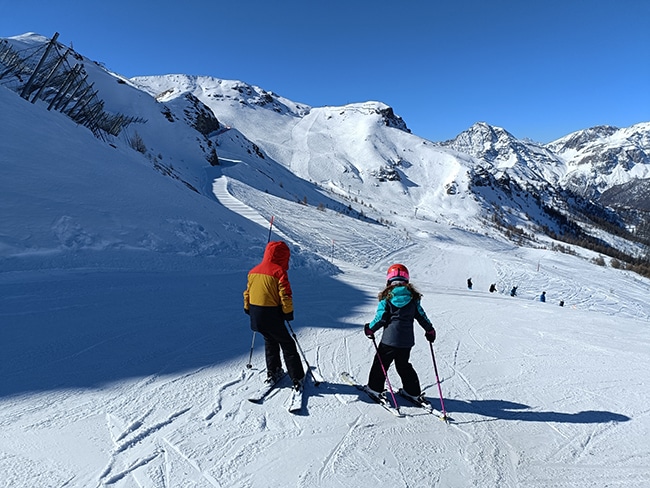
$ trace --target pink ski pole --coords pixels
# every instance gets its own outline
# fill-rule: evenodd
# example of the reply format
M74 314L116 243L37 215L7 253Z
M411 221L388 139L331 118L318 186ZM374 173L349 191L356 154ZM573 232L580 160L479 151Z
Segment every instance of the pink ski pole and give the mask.
M386 380L393 402L395 408L399 413L399 406L395 396L388 376L387 371L384 366L380 356L379 351L374 335L372 337L372 341L374 345L376 351L376 355Z
M447 414L444 405L442 390L441 389L439 376L434 353L433 345L430 341L430 347L436 379L438 389L440 398L442 412L444 421L448 419Z

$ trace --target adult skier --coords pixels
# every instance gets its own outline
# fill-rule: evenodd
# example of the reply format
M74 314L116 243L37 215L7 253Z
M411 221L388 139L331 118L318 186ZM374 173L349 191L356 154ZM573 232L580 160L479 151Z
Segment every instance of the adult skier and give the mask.
M378 396L383 396L386 378L383 369L387 372L393 361L401 379L404 392L413 397L417 398L422 395L419 379L415 370L409 361L411 350L415 344L414 331L414 319L425 331L425 337L430 342L434 342L437 335L432 324L421 305L421 295L410 282L408 269L403 264L394 264L388 268L386 287L378 295L379 302L374 319L363 328L367 337L373 339L375 333L383 327L382 337L371 367L367 386Z
M272 381L282 374L281 351L289 375L296 389L302 389L305 374L296 345L284 322L293 320L294 314L291 288L288 276L290 253L289 247L283 241L272 241L267 244L262 261L248 272L247 287L243 294L244 298L244 310L250 317L251 330L259 332L265 339L265 355L267 370L267 381Z
M540 302L545 302L546 300L546 293L544 290L540 296Z

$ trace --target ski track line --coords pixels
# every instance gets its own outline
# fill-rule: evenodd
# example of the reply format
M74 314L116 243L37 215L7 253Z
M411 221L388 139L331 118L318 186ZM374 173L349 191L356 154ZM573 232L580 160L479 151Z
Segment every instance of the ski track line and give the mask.
M209 412L204 416L204 420L208 422L221 410L222 406L222 395L224 390L241 382L252 377L252 374L246 379L246 371L241 371L240 375L238 378L222 383L217 387L215 395L216 399L215 403Z
M237 433L228 432L218 450L218 453L223 463L230 463L241 456L242 456L241 451L245 448L247 444L244 444L242 448L238 445L240 442L258 435L269 431L267 415L265 411L263 415L255 427L258 429L255 431L248 430L243 433L241 427ZM251 426L246 426L247 430L251 428Z
M137 468L147 464L158 456L162 452L159 448L154 450L152 454L144 458L139 458L132 462L127 469L111 476L109 476L115 464L116 457L138 444L155 432L170 424L177 418L189 411L192 407L189 407L172 414L162 421L157 423L146 429L139 431L144 423L143 421L151 412L151 410L143 415L139 420L132 422L126 430L117 439L115 448L111 454L111 458L108 464L99 477L99 485L112 484L122 479ZM127 439L131 434L135 434L132 438Z
M596 424L587 435L585 439L578 444L580 449L575 457L577 461L582 461L589 456L588 448L594 450L605 441L602 439L613 429L617 426L611 422L606 424Z
M170 441L163 437L163 441L172 449L184 460L199 474L208 482L211 486L221 488L222 486L217 479L202 470L196 462L188 457L175 445Z
M551 458L556 459L561 459L564 457L568 457L574 462L578 461L584 454L586 449L594 435L593 431L586 434L586 438L580 438L586 433L575 429L572 436L564 435L560 433L566 441L553 452ZM552 429L557 432L558 430L547 422L546 424Z
M566 434L552 423L552 422L548 421L544 423L552 430L558 434L563 438L568 441L569 441L573 438L567 434ZM564 447L561 447L557 452L559 453ZM566 443L565 446L566 448Z
M118 443L123 440L128 436L136 431L145 424L143 423L149 415L153 412L153 408L151 408L137 419L130 423L118 437L114 439L114 443L117 447Z
M325 481L325 470L331 469L331 474L336 474L336 470L332 467L329 466L336 461L347 440L356 429L360 423L362 416L360 413L346 432L341 439L327 455L323 461L322 465L318 472L319 486L326 486Z
M250 425L246 426L247 432L242 433L243 426L232 425L240 434L237 439L230 438L225 450L221 447L217 453L220 457L221 461L214 467L218 469L218 477L227 486L242 486L242 480L250 478L254 473L246 472L251 466L255 466L262 453L274 448L277 443L282 443L293 436L291 432L284 430L269 435L269 424L274 424L278 420L272 418L270 423L267 411L257 414L252 414L245 420L249 423L257 423L257 427ZM251 426L256 431L250 431ZM260 421L259 417L264 417Z
M146 457L138 459L129 466L124 470L118 473L111 476L103 481L100 478L100 485L110 485L115 483L123 479L132 473L137 469L147 464L153 460L160 455L164 451L158 449L150 455ZM106 475L110 472L110 465L109 469Z
M478 391L473 387L471 383L463 373L455 369L454 368L455 373L459 376L465 385L469 388L473 395L475 399L479 399Z
M117 446L114 452L116 454L121 453L134 446L155 432L172 423L174 420L190 410L191 410L191 406L181 410L170 415L165 419L138 433L133 438L128 440Z
M342 345L339 343L335 345L335 349L333 352L333 358L337 358L341 356L341 352L343 349L343 356L346 361L346 370L349 371L351 367L351 362L349 352L348 337L346 334L343 338ZM334 396L341 404L346 406L353 402L351 401L346 401L340 393L335 393ZM341 363L335 360L331 364L334 369L334 377L336 377L338 382L338 372L336 371L337 365Z

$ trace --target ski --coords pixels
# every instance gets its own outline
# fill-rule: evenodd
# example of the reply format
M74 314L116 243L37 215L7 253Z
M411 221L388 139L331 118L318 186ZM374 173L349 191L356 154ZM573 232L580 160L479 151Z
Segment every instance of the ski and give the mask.
M346 381L347 383L361 391L365 392L371 399L380 405L394 415L398 417L404 417L400 410L389 403L387 399L379 397L371 390L365 385L363 385L356 380L353 376L346 372L342 372L340 376L342 380Z
M441 420L447 422L452 421L453 419L433 407L433 406L429 400L423 397L422 396L422 401L420 398L412 396L407 393L401 388L396 392L403 398L415 405L422 408L429 413L436 416Z
M303 403L304 385L298 389L295 386L291 388L291 393L287 405L287 410L292 413L297 413L302 409Z
M275 388L282 380L286 376L286 372L283 371L281 375L279 375L272 381L265 381L261 387L250 396L249 396L248 400L253 403L262 403L264 400Z
M296 389L295 386L292 387L287 406L288 411L292 413L296 413L302 410L303 405L304 391L310 374L314 384L317 388L324 380L320 376L314 374L315 367L310 367L307 371L305 375L300 389Z

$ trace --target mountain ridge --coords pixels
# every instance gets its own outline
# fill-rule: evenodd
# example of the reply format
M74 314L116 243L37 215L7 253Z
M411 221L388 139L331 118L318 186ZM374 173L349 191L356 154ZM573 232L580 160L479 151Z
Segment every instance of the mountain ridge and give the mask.
M648 173L647 157L650 138L650 122L623 129L605 126L578 131L545 145L515 138L506 130L480 121L451 140L438 143L414 135L389 105L374 101L354 103L339 107L310 107L244 82L204 76L176 75L143 76L127 80L76 54L68 55L84 61L84 68L98 87L108 107L148 121L130 126L119 136L111 139L113 145L132 146L134 138L141 142L138 149L157 171L176 179L195 192L214 198L205 180L205 162L214 167L229 159L247 163L229 166L226 172L236 175L242 184L252 183L257 189L297 201L334 208L378 221L391 219L391 200L398 198L407 200L415 217L461 223L478 231L486 220L531 235L541 232L555 238L567 232L591 235L600 242L614 241L594 228L605 222L614 228L625 229L623 222L598 202L598 196L614 186L643 179ZM290 188L302 188L302 195L285 191L283 180L296 178L300 182ZM12 43L43 43L42 38L28 35L10 39ZM609 206L617 208L616 193L610 192ZM637 221L626 222L642 229ZM626 207L636 205L627 198Z

